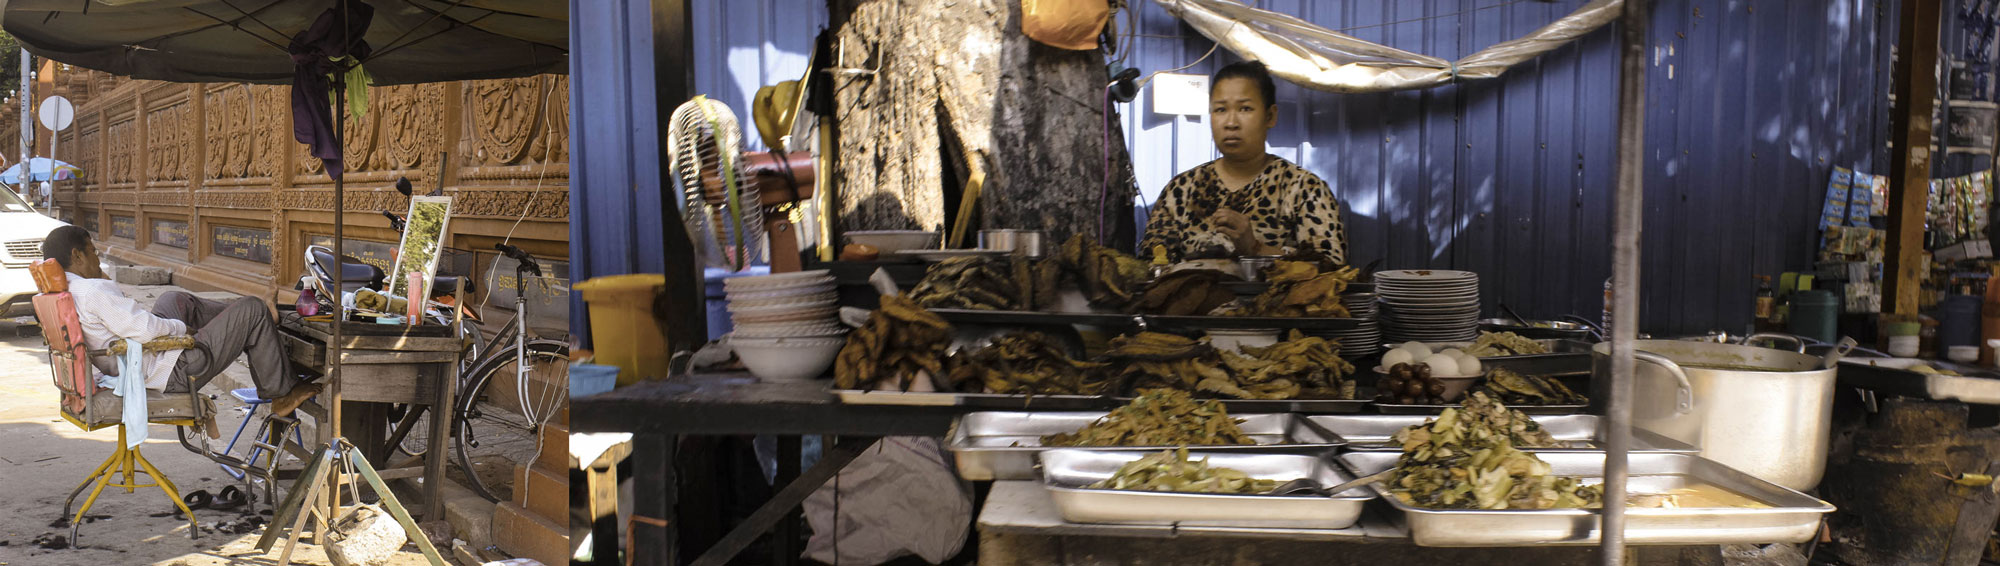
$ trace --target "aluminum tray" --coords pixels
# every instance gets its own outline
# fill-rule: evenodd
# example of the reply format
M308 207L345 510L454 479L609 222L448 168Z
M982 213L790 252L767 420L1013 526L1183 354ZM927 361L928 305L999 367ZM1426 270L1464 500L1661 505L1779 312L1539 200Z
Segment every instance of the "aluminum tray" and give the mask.
M1378 496L1365 488L1356 488L1332 497L1204 494L1091 489L1084 486L1112 477L1119 467L1150 454L1145 452L1080 449L1052 449L1038 455L1043 481L1065 522L1226 527L1277 527L1327 529L1343 529L1355 525L1366 501ZM1287 481L1308 476L1330 487L1352 478L1330 461L1335 448L1327 447L1306 453L1256 454L1190 449L1189 459L1207 459L1210 465L1235 469L1259 479Z
M1729 490L1773 506L1764 509L1724 508L1628 509L1625 537L1627 544L1704 544L1801 543L1814 537L1822 516L1835 510L1832 505L1801 493L1766 482L1698 456L1681 454L1635 453L1630 455L1630 490L1635 493L1658 493L1692 484L1708 484ZM1381 484L1369 487L1385 501L1419 546L1447 547L1598 544L1600 512L1581 509L1526 510L1434 510L1407 505L1389 494ZM1605 455L1601 453L1557 452L1537 454L1557 475L1586 477L1591 484L1601 479ZM1395 466L1400 454L1388 452L1352 452L1338 457L1351 474L1370 474Z
M1592 370L1591 363L1591 343L1568 339L1540 339L1535 341L1549 347L1550 353L1508 356L1479 357L1485 368L1503 368L1525 374L1541 376L1560 376L1589 374ZM1426 343L1433 348L1466 348L1472 345L1471 341ZM1385 349L1395 345L1383 344Z
M1391 436L1405 427L1424 424L1432 418L1427 416L1381 415L1322 415L1307 417L1310 422L1346 441L1346 450L1400 452L1400 447L1391 443ZM1533 420L1564 445L1559 447L1522 449L1531 452L1603 452L1603 442L1601 417L1593 415L1541 416ZM1632 452L1699 454L1699 449L1657 434L1634 428Z
M1357 328L1364 320L1356 318L1307 317L1261 317L1144 315L1143 320L1150 329L1168 332L1191 332L1212 329L1269 329L1286 330L1295 329L1311 331L1342 330Z
M1946 362L1900 358L1849 358L1842 361L1837 372L1837 379L1840 384L1884 393L1939 400L1954 400L1973 404L2000 405L2000 379L2000 374L1983 368ZM1963 375L1957 376L1919 373L1906 369L1920 363L1939 369L1948 369Z
M1036 479L1034 455L1045 450L1039 443L1042 435L1073 432L1105 416L1105 411L1089 412L973 412L957 418L948 434L948 447L955 455L960 478L975 481ZM1252 446L1204 446L1198 448L1206 452L1264 453L1299 453L1303 450L1337 448L1346 442L1294 414L1243 414L1231 416L1243 420L1239 427L1259 444ZM1159 451L1170 447L1089 447L1101 451Z
M1067 313L1024 311L1010 311L967 309L928 309L951 323L960 323L1005 325L1069 325L1073 324L1118 327L1128 327L1136 324L1134 315L1111 313Z
M1445 404L1441 405L1423 404L1390 404L1374 403L1377 411L1386 415L1437 415L1447 408L1460 408L1461 404ZM1581 413L1588 405L1582 404L1523 405L1508 404L1507 408L1516 410L1529 415L1571 415Z
M879 390L851 390L837 389L831 391L842 403L868 405L929 406L956 406L1014 410L1070 410L1099 409L1121 404L1121 402L1104 396L1058 395L1035 396L987 393L907 392Z
M1293 413L1316 414L1339 413L1358 413L1373 402L1366 398L1347 400L1319 400L1309 399L1273 400L1213 399L1222 403L1226 411L1232 414L1271 413ZM1131 402L1135 397L1123 396L1114 398L1115 403L1121 405Z

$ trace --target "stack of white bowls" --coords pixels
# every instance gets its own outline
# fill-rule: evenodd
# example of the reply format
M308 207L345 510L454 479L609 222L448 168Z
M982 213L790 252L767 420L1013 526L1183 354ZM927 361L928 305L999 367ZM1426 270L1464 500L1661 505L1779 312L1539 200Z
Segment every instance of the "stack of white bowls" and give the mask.
M751 373L766 381L808 381L821 376L828 370L845 341L846 327L839 322L835 279L825 270L726 279L724 283L734 329L728 341L739 359Z

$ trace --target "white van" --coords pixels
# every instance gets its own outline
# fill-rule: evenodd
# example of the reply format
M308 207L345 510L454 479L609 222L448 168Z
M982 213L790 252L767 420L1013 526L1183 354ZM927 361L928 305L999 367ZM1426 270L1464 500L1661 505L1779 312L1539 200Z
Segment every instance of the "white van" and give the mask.
M31 298L38 291L29 271L30 264L42 258L41 244L49 232L68 223L40 214L13 191L0 186L0 247L4 247L4 252L0 252L0 310L5 310L0 315L6 317L29 315L33 312Z

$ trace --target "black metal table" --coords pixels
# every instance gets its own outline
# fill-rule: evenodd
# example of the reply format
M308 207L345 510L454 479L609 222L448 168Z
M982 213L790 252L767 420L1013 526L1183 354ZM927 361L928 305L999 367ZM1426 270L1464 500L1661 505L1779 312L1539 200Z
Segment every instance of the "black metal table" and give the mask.
M625 387L611 392L572 400L572 432L633 432L632 458L635 495L632 564L677 564L673 509L679 499L673 462L676 436L779 434L781 442L778 482L783 488L694 562L697 566L725 564L765 532L777 527L779 536L788 542L796 537L794 514L801 503L881 436L944 436L956 416L981 409L974 407L866 405L841 404L827 389L826 383L762 383L744 373L693 375ZM814 467L798 471L797 436L843 437L828 447ZM615 525L598 522L592 533L595 540L616 540Z

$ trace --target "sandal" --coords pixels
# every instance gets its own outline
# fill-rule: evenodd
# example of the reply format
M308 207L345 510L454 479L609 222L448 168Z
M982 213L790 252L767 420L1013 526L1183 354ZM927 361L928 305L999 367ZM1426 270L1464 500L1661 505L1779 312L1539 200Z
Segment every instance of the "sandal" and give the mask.
M221 490L208 505L208 508L216 510L227 510L239 507L246 503L248 499L247 495L235 485L229 485Z
M189 510L197 510L209 508L215 498L208 492L204 490L199 490L184 495L182 500Z

